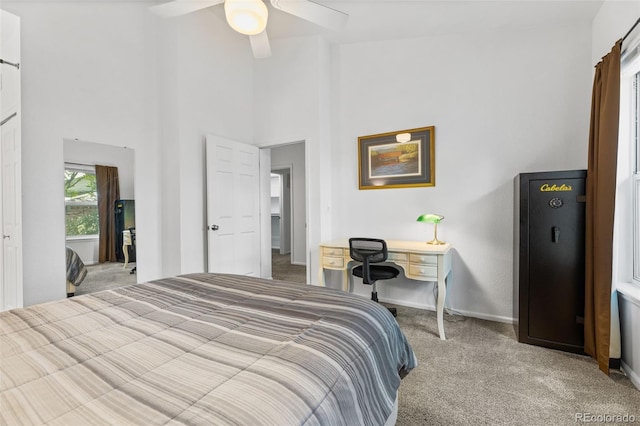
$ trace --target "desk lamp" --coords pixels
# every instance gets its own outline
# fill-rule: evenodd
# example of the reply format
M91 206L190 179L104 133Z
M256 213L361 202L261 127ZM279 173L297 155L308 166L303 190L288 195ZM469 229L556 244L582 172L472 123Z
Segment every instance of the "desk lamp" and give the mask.
M427 242L427 244L438 245L446 244L445 242L437 239L437 226L445 217L437 214L423 214L416 219L420 222L433 223L434 225L434 236L433 240Z

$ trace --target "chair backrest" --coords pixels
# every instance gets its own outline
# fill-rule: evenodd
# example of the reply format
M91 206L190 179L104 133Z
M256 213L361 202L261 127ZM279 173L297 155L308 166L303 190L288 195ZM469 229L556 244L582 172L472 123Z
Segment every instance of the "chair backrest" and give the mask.
M350 255L352 259L366 264L384 262L387 258L388 255L386 242L380 239L366 238L350 238L349 241Z

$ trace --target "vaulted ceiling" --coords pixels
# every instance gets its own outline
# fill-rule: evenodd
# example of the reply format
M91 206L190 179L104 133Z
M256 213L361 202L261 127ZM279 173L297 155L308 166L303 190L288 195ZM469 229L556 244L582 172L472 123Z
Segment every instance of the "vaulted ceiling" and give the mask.
M602 4L603 0L550 0L536 1L514 0L509 1L493 0L486 1L482 0L469 1L455 0L442 1L432 0L313 0L317 2L349 14L349 20L345 29L337 33L274 9L266 0L270 12L267 33L271 39L308 35L321 34L332 42L345 43L483 31L515 30L541 27L566 23L591 22ZM224 21L224 8L215 6L206 10L217 15Z

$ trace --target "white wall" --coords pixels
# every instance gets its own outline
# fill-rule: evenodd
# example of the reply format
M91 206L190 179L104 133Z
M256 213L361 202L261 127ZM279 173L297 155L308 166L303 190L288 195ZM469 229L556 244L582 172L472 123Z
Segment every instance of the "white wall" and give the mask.
M204 139L206 134L210 133L247 143L253 143L252 123L253 119L253 61L248 37L230 31L226 22L210 11L204 10L171 20L161 22L162 39L159 59L162 84L158 89L161 94L160 110L161 118L163 213L162 224L164 244L162 253L163 275L167 276L181 273L200 272L206 270L206 204Z
M429 210L446 216L438 234L455 246L454 272L450 281L448 305L461 312L494 319L511 320L513 281L513 177L521 172L586 168L591 79L590 25L580 24L516 32L472 34L342 45L333 47L330 58L326 58L327 48L312 38L277 40L273 43L274 58L255 65L255 139L260 144L300 140L310 135L309 171L310 189L309 250L312 283L317 280L317 246L319 241L356 235L375 235L385 238L426 239L430 230L414 220ZM436 188L424 188L358 191L357 136L431 125L436 126ZM434 306L429 285L402 280L396 285L381 286L380 297L423 308Z
M332 142L333 237L368 236L392 239L427 240L433 229L415 221L420 214L431 212L444 215L445 219L438 228L438 237L452 243L455 250L453 272L448 286L447 305L460 312L475 316L508 321L512 320L513 274L513 177L522 172L586 168L587 141L591 80L590 26L585 24L511 32L465 34L338 46L335 50L334 86L335 132ZM357 137L431 125L435 126L435 187L398 189L358 190ZM396 285L387 283L379 288L380 298L420 307L434 305L430 286L401 279Z
M610 52L615 42L623 37L640 16L640 3L632 1L605 0L603 4L594 19L592 25L592 65L595 66L606 54Z
M205 242L204 133L214 133L252 143L252 59L248 38L232 33L216 15L206 10L172 20L163 20L148 12L148 3L124 2L28 2L4 1L2 7L22 18L24 102L23 168L25 305L64 298L64 210L62 197L63 139L81 139L135 149L135 186L137 226L137 262L138 280L143 281L178 273L203 271L206 257Z
M134 150L129 148L83 141L64 139L63 144L63 157L65 163L73 163L85 165L99 165L117 167L120 186L120 198L130 200L135 199L134 182ZM75 250L83 262L87 265L98 263L99 237L66 238L66 245Z
M139 280L203 269L205 261L204 178L203 134L213 133L262 146L307 140L309 263L312 281L317 283L318 245L322 240L371 233L387 238L420 239L431 231L414 221L419 214L433 210L446 216L438 234L453 243L456 250L448 304L458 310L492 318L510 319L512 294L512 185L514 174L527 171L585 168L592 65L589 26L578 25L503 33L470 34L344 45L332 48L319 37L272 40L272 58L252 61L247 38L225 30L216 14L204 11L162 23L148 13L146 3L4 2L3 7L23 18L25 265L25 305L64 297L64 281L62 199L62 140L66 137L133 147L136 152L136 205L138 217L145 217L138 228ZM359 191L357 187L357 136L430 125L436 125L436 188ZM405 282L382 291L380 296L427 307L434 303L424 286ZM53 213L43 214L42 205L51 206Z
M65 297L64 225L63 184L63 138L74 138L134 148L137 153L135 170L136 176L137 212L148 219L139 226L139 279L144 280L159 275L159 257L156 252L161 246L157 208L153 205L160 199L160 188L158 184L158 153L154 146L156 137L154 44L153 21L144 3L15 2L4 0L2 7L22 18L23 142L24 304L28 305Z
M306 265L306 211L305 188L305 147L303 142L295 144L272 148L271 151L271 169L277 169L281 166L292 165L292 175L291 180L293 211L292 219L293 223L293 245L291 257L292 264L301 265Z
M330 135L330 103L331 83L329 79L331 66L329 45L317 36L273 40L271 44L273 56L267 60L255 60L254 71L254 139L256 144L260 146L306 141L307 188L308 202L307 244L308 252L307 269L311 271L311 280L316 284L318 277L318 246L320 242L331 238L331 183L332 176Z

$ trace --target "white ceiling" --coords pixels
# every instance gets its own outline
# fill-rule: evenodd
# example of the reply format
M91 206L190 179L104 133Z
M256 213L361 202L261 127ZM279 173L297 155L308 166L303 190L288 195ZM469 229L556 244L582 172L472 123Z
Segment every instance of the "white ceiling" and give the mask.
M268 36L272 39L308 35L321 34L333 42L346 43L481 31L515 30L576 22L591 22L604 0L550 0L536 1L514 0L509 1L495 0L473 0L469 1L451 0L313 0L317 3L322 4L349 14L349 20L345 29L339 32L330 31L271 7L268 0L264 1L269 6ZM221 4L207 9L224 20L224 9Z

